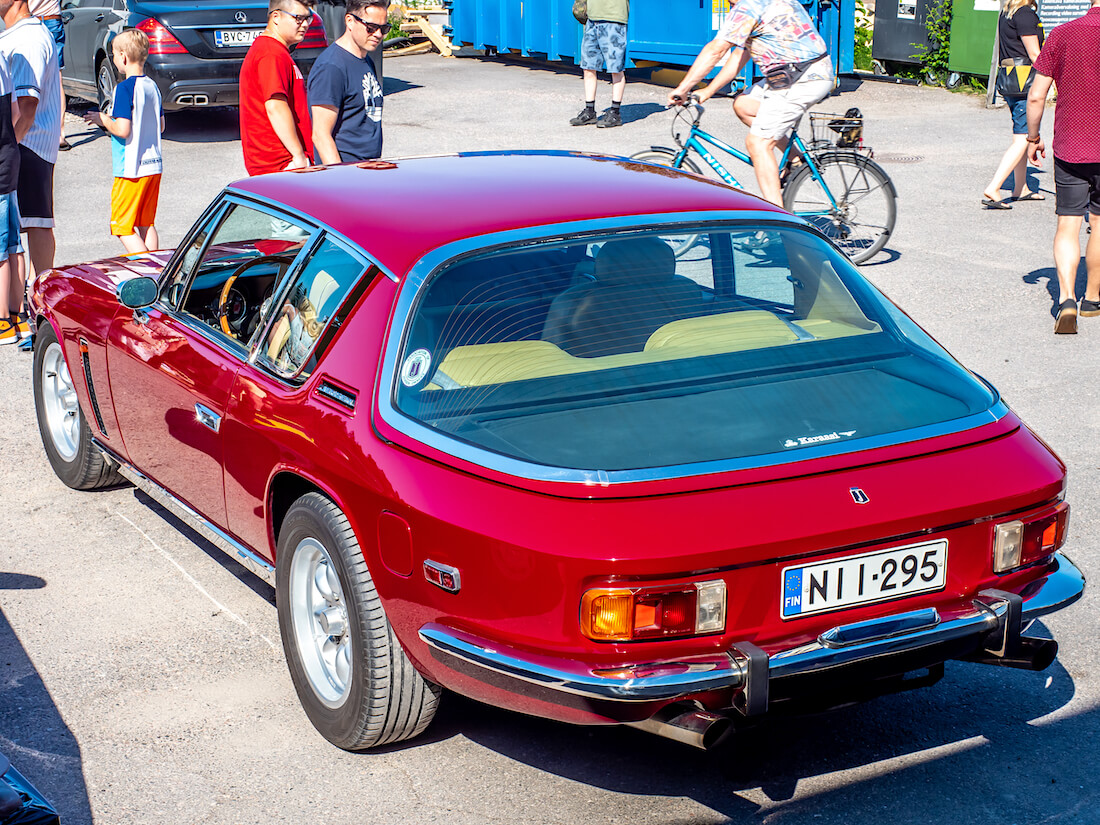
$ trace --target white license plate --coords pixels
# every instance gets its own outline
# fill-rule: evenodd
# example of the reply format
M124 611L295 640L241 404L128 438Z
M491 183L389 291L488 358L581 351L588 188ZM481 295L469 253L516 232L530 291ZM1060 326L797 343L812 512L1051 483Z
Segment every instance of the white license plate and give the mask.
M782 572L782 618L788 619L831 611L852 606L896 599L920 593L940 590L945 587L948 541L938 540L812 564L784 568Z
M261 30L255 29L250 30L215 30L214 35L215 45L220 48L248 46L259 36Z

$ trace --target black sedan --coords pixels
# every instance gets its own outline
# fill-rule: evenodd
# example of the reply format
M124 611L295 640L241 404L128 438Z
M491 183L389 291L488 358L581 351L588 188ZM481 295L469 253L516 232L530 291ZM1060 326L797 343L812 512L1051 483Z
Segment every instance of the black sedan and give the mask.
M159 2L147 0L65 0L61 7L66 34L63 75L66 92L106 106L112 98L117 76L111 60L111 39L125 29L136 28L147 34L151 46L145 73L158 84L165 110L238 104L240 67L250 44L266 26L268 3L186 2ZM294 50L295 60L305 75L327 44L322 22L315 13L304 40Z

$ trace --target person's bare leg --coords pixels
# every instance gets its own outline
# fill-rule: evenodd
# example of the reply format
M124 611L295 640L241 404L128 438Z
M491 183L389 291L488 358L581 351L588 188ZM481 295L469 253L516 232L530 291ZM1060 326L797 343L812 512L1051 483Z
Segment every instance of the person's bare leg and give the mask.
M750 132L746 137L746 149L753 162L754 170L762 196L771 203L781 207L782 203L781 186L779 176L778 163L774 153L777 143L774 139L760 137Z
M53 267L56 249L56 245L53 228L31 227L25 227L27 238L27 249L33 271L37 274Z
M60 146L71 148L65 136L64 124L64 120L67 107L67 102L62 80L59 81L59 86L61 101L61 123Z
M751 127L752 123L760 108L760 101L745 94L741 94L734 98L733 106L734 112L744 125Z
M159 235L154 225L145 227L135 227L135 231L145 245L148 251L157 250L160 248Z
M0 312L4 312L0 316L0 320L5 319L11 315L10 300L12 293L12 288L16 267L11 265L11 256L7 256L0 259Z
M1092 302L1100 301L1100 242L1097 238L1100 233L1094 231L1089 235L1085 255L1087 274L1087 280L1084 298ZM1092 214L1091 218L1095 220L1098 216Z
M118 236L123 245L128 253L143 253L149 250L142 236L136 231L133 235Z
M585 102L594 101L596 97L597 87L597 71L585 69L583 72L583 81L585 98Z
M626 82L625 71L611 74L612 90L612 101L616 103L621 103L624 95Z
M1076 299L1075 292L1076 275L1081 256L1079 239L1083 216L1066 216L1062 215L1057 217L1057 225L1054 241L1054 257L1059 283L1059 303Z
M1006 150L991 180L983 192L983 197L990 200L1000 200L1000 188L1010 173L1014 174L1014 184L1013 188L1014 196L1018 197L1021 193L1026 177L1026 158L1027 144L1025 135L1014 135L1012 142Z
M24 302L26 289L27 271L26 256L22 252L9 257L9 261L12 265L12 273L10 277L11 291L9 294L9 302L15 300L22 309ZM18 297L13 299L13 295Z

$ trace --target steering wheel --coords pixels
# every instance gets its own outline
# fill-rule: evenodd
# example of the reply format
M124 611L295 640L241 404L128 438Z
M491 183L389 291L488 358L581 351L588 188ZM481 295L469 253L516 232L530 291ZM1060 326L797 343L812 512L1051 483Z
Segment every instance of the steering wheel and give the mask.
M258 265L275 263L281 264L280 275L293 258L288 259L286 255L263 255L247 261L235 269L223 286L219 298L217 311L219 324L223 332L235 339L239 337L233 330L228 318L229 298L233 287L237 279L241 277L247 270Z

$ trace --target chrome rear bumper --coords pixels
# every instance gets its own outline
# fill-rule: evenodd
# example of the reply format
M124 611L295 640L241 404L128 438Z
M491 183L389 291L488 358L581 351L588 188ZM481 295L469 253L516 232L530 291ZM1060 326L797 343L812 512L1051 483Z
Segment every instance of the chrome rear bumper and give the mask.
M983 591L973 602L973 609L945 620L932 608L831 628L809 644L769 655L749 642L736 643L728 652L679 660L623 666L604 670L588 668L578 662L550 658L538 659L438 624L426 624L418 633L440 662L494 685L523 689L515 681L524 683L544 696L558 696L571 706L579 700L599 704L671 702L710 691L728 689L739 691L736 708L749 717L767 711L769 686L773 681L824 674L831 670L871 665L933 647L966 651L965 659L1041 670L1049 664L1057 650L1055 642L1023 636L1027 622L1073 603L1083 594L1084 576L1064 555L1056 554L1050 570L1018 595L995 590Z

